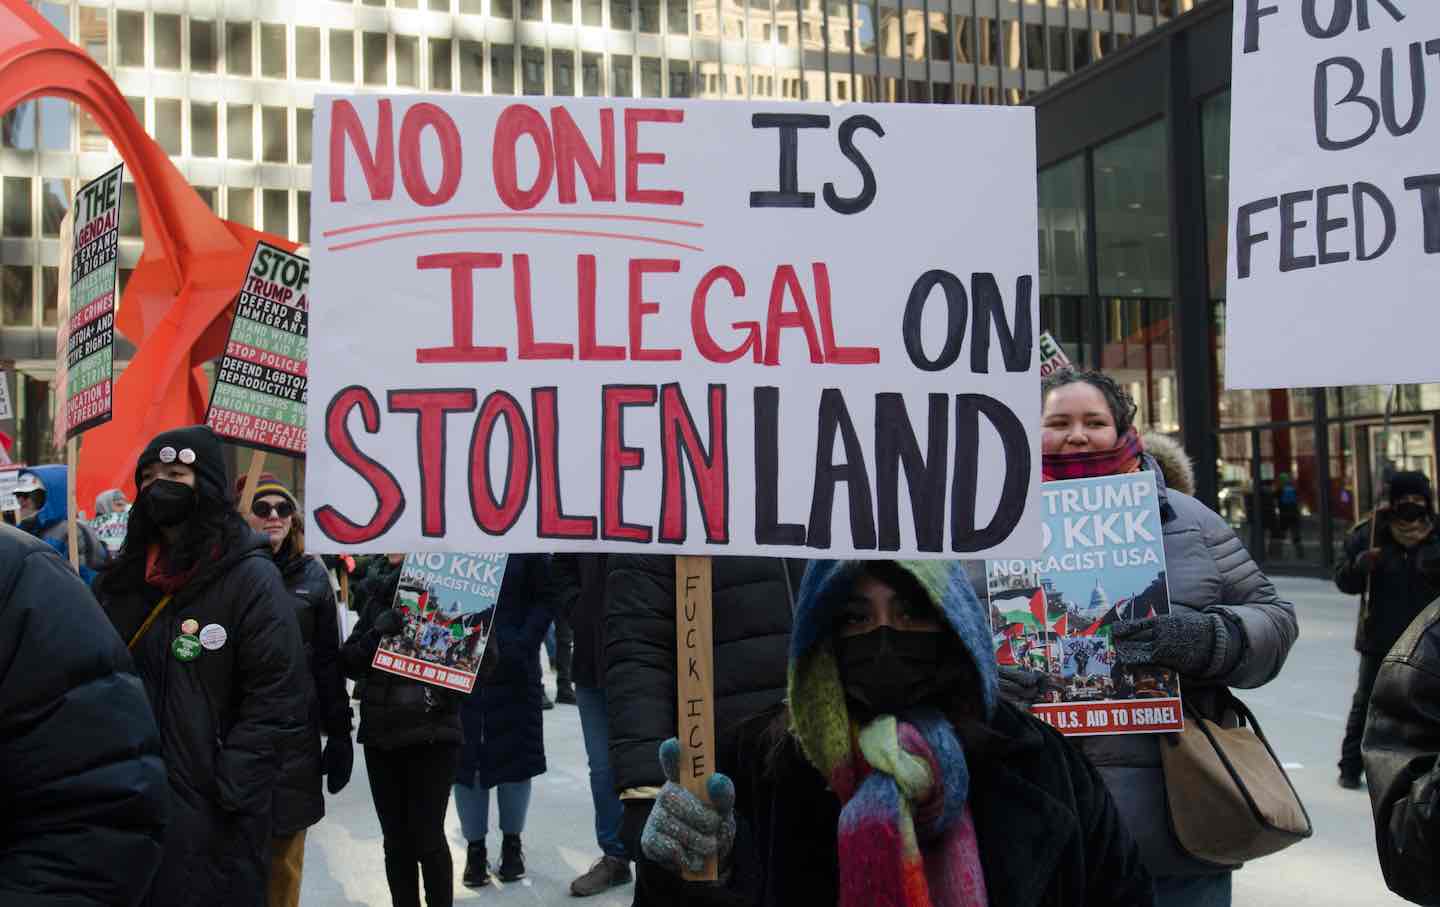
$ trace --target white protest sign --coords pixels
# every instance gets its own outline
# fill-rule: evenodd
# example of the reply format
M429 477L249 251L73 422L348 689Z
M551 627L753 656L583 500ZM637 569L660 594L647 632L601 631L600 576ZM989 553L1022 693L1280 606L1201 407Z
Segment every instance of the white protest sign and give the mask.
M1434 98L1440 91L1440 4L1430 0L1286 0L1236 0L1234 17L1229 240L1226 324L1226 384L1233 389L1440 381L1432 340L1440 322L1434 303L1440 290L1440 114Z
M1042 331L1039 336L1040 364L1040 373L1042 378L1046 377L1053 372L1060 369L1071 367L1072 363L1062 348L1048 331Z
M307 504L317 552L654 550L672 553L837 557L1033 555L1039 552L1036 319L1036 189L1033 110L1007 108L369 95L317 98L313 215ZM984 171L983 182L954 177Z
M14 419L14 414L9 387L10 379L10 373L6 370L0 370L0 420Z

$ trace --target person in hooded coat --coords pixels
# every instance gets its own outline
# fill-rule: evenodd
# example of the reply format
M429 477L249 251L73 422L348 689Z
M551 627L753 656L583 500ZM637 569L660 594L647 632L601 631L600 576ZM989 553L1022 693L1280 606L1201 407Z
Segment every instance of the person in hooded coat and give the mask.
M1042 473L1045 481L1130 473L1143 469L1155 473L1171 611L1165 616L1113 623L1112 632L1119 661L1126 665L1160 665L1178 671L1186 705L1213 720L1233 720L1225 708L1229 687L1257 688L1276 678L1299 632L1294 607L1281 598L1222 517L1169 483L1175 479L1190 485L1190 464L1178 446L1159 436L1140 437L1134 423L1136 405L1122 387L1104 373L1062 369L1042 381ZM1227 907L1231 902L1231 869L1196 860L1183 850L1171 827L1157 735L1132 734L1080 737L1076 742L1105 780L1151 874L1161 907ZM1044 695L1046 674L1017 666L1001 667L1002 694L1018 704L1029 705Z
M19 470L15 496L20 504L19 527L46 542L64 558L68 560L68 468L62 465L46 465ZM79 554L78 561L81 578L90 584L98 571L104 568L110 559L108 551L93 530L83 520L76 525Z
M1146 907L1154 903L1150 881L1105 785L1094 769L1054 728L999 698L989 619L960 561L815 561L808 569L798 595L790 646L787 703L745 723L734 768L708 780L709 806L677 784L679 744L674 738L660 746L666 780L641 836L645 855L670 873L669 903L745 905L752 907L930 907ZM680 881L679 870L697 871L711 853L718 857L722 885Z
M129 647L156 717L169 780L171 821L166 833L163 860L145 904L151 907L254 907L265 902L273 804L283 754L306 729L305 663L298 623L265 537L253 532L236 512L230 498L220 441L205 425L161 433L146 446L136 463L135 482L140 490L118 560L96 581L97 596L116 630Z
M349 782L354 764L349 700L339 662L340 644L336 604L328 573L316 556L306 554L302 520L294 494L269 473L259 476L250 510L244 515L250 527L266 536L299 625L306 658L307 730L284 755L284 764L275 792L268 907L297 907L302 879L306 830L325 816L322 777L328 778L329 793L338 794ZM237 481L236 496L244 495L245 477ZM328 737L322 749L321 733Z

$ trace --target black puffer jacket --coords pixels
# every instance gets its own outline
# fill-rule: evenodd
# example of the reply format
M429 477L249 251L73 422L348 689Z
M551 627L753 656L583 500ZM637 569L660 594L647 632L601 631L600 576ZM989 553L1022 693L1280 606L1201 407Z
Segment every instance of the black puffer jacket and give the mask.
M507 562L493 620L489 645L497 647L494 672L483 678L461 704L464 736L456 782L469 786L477 782L483 787L526 780L546 772L542 709L543 692L539 653L547 628L554 618L556 587L551 581L548 558L542 555L511 555Z
M671 556L611 555L608 560L605 612L605 672L612 770L618 791L664 784L657 754L661 742L675 735L678 717L675 612L675 561ZM740 722L781 702L785 693L792 590L798 589L806 562L754 557L717 557L713 559L712 592L717 770L724 771L733 754L734 733Z
M574 637L572 674L574 685L593 689L604 687L605 596L608 562L608 555L581 555L557 554L552 557L552 574L561 608L569 619Z
M1373 810L1378 856L1387 884L1393 892L1418 903L1440 903L1440 762L1440 622L1440 603L1433 604L1416 619L1385 658L1376 679L1363 744L1364 765Z
M314 556L285 556L278 565L298 622L306 656L307 729L285 753L283 769L276 788L273 825L275 836L289 836L318 822L325 814L322 780L321 733L343 737L350 733L351 715L339 661L340 642L334 594L325 567Z
M160 863L169 796L156 723L127 651L84 585L49 546L9 526L0 526L0 781L0 904L93 906L134 905L145 892Z
M153 906L194 904L198 896L210 907L251 907L264 901L269 862L273 798L284 752L305 729L307 679L298 625L266 538L240 525L219 559L206 563L181 589L132 651L159 725L171 791L171 822L166 836L164 860L146 903ZM144 581L134 588L115 589L116 583L105 583L102 603L122 639L131 639L163 595ZM171 649L188 621L194 621L206 646L192 662L179 661Z
M360 723L357 739L361 744L389 749L421 744L446 743L458 744L461 740L459 709L461 697L452 692L370 667L381 638L374 628L374 619L393 606L402 566L383 563L373 567L364 582L365 608L350 636L341 648L340 659L345 675L357 681L356 696L360 701Z
M1423 571L1421 565L1432 562L1440 563L1440 531L1433 530L1416 548L1407 549L1395 542L1383 513L1375 534L1375 547L1382 549L1379 558L1370 571L1368 601L1363 603L1357 619L1355 649L1364 654L1382 656L1387 654L1421 611L1440 594L1440 575ZM1345 555L1335 568L1335 584L1345 594L1365 596L1367 587L1367 573L1358 563L1359 557L1370 548L1371 522L1365 521L1356 526L1346 541Z

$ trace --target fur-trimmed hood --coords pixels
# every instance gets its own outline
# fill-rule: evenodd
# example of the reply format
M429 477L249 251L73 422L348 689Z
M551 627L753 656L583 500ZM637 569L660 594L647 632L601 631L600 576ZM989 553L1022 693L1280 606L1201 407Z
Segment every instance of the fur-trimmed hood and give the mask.
M1169 436L1155 432L1147 432L1142 435L1143 449L1154 458L1158 465L1168 488L1190 496L1195 494L1195 481L1193 463L1190 457L1181 444Z

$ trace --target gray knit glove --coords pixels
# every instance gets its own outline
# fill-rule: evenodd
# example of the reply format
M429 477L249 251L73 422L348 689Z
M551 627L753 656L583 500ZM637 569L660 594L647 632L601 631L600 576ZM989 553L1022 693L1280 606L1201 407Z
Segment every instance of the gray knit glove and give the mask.
M676 871L701 872L709 856L716 856L723 861L729 854L734 842L736 825L734 817L735 789L730 779L721 773L712 774L707 783L708 806L679 784L681 749L677 738L670 738L660 746L660 761L667 781L661 789L642 832L641 847L647 859Z
M1172 668L1184 676L1211 677L1226 673L1238 662L1243 641L1231 632L1225 620L1217 613L1183 610L1162 616L1133 621L1120 621L1113 625L1112 634L1120 660L1127 665L1149 664Z
M1022 708L1027 708L1040 700L1048 690L1054 687L1054 682L1047 673L1013 665L1000 665L998 671L999 693L1004 700Z

